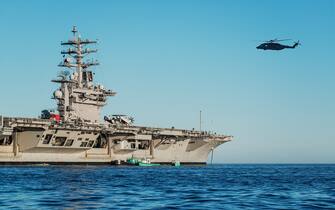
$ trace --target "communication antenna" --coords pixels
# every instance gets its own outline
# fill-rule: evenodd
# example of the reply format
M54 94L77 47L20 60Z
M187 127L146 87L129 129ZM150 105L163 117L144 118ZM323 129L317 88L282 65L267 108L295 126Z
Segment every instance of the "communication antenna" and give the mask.
M200 119L199 124L199 129L201 133L202 129L202 112L200 109L200 117L199 115Z

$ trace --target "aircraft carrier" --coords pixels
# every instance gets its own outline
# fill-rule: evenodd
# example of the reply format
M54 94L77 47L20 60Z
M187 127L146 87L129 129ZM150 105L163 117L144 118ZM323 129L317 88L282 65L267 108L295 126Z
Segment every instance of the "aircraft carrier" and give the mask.
M58 66L66 68L52 82L59 84L59 88L53 92L53 98L57 103L57 110L43 110L40 116L35 118L28 118L0 116L0 164L7 164L125 164L129 158L145 159L155 163L168 164L176 162L184 164L206 164L209 155L215 148L224 143L232 140L232 136L223 135L202 131L178 129L174 128L158 128L134 125L131 117L123 115L100 116L100 111L107 103L107 98L116 95L114 91L94 83L94 74L91 67L99 64L96 60L84 61L84 57L97 52L97 49L89 49L87 45L93 45L98 42L79 37L77 29L72 27L73 38L60 44L65 48L61 53L63 57L62 61Z

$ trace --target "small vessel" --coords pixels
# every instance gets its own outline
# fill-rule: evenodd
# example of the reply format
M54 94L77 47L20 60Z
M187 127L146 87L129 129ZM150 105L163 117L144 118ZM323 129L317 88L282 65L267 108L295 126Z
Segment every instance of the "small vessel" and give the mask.
M175 161L171 163L173 164L172 165L176 167L180 167L181 165L179 161Z
M133 124L133 118L125 115L113 115L101 117L101 109L107 105L107 98L117 95L115 91L106 88L102 85L95 83L94 78L95 74L90 67L99 65L99 61L87 57L96 52L98 49L88 48L89 45L94 45L98 41L81 38L75 25L72 30L73 38L60 43L65 49L60 53L64 56L58 66L65 69L58 74L52 81L60 86L51 94L57 105L57 110L43 110L40 116L31 118L12 116L0 116L0 164L127 164L129 158L134 157L150 159L150 163L143 161L137 163L143 166L157 164L170 164L175 161L184 164L206 164L209 153L215 148L222 144L232 140L232 136L202 131L173 128L159 128ZM4 99L2 104L11 99Z
M141 162L137 165L142 166L160 166L160 164L150 163L143 163Z
M156 163L151 163L151 160L147 158L141 159L137 159L133 157L128 159L127 158L127 163L130 165L145 166L160 166L160 164Z

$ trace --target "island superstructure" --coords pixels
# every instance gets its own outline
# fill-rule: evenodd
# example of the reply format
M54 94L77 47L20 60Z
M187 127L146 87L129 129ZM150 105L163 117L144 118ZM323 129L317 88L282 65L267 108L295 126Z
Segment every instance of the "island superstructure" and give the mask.
M84 61L90 53L96 53L97 49L90 49L86 46L97 44L97 41L80 38L77 29L72 27L73 38L60 44L67 48L61 52L63 59L59 66L68 70L61 71L57 78L51 81L59 84L59 88L53 92L53 98L57 103L57 110L43 110L41 116L34 118L8 117L0 116L0 164L32 164L36 163L63 164L124 164L128 158L149 159L153 163L169 164L175 162L179 162L183 164L205 164L209 155L215 148L224 143L233 140L231 136L201 131L170 128L158 128L133 125L133 118L123 115L114 115L102 117L100 111L107 103L108 97L115 96L116 92L94 83L94 74L90 67L98 65L98 61L94 60Z

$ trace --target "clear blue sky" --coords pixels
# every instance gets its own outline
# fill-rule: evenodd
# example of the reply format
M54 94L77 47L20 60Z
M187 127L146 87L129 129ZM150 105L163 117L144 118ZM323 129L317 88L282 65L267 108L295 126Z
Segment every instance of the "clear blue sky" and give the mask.
M199 110L203 111L203 125L205 129L235 136L235 140L220 147L215 153L215 161L227 163L335 163L335 157L335 53L335 0L308 1L276 0L250 1L245 0L215 1L192 0L110 1L10 1L0 2L1 43L0 58L1 63L0 98L0 113L4 115L37 117L42 109L55 107L54 101L50 99L53 91L57 86L49 81L61 70L57 66L61 59L59 42L69 38L72 25L77 25L83 37L100 39L98 58L102 64L96 70L96 80L119 93L104 110L105 114L122 113L134 116L137 124L152 126L191 128L199 128ZM256 50L257 40L266 40L276 38L290 38L301 41L302 47L277 52Z

